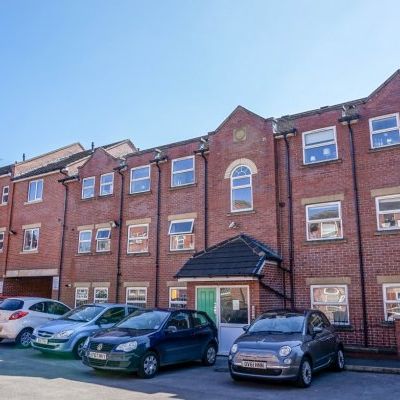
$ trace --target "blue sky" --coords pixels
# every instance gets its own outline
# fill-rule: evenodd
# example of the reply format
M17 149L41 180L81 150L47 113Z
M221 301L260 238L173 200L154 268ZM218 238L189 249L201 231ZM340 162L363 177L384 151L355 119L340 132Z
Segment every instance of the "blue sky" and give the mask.
M279 116L366 96L400 67L400 2L384 0L321 1L213 0L182 1L64 0L0 0L0 165L20 159L24 152L30 157L76 141L89 148L91 141L99 145L129 137L141 149L200 135L212 130L239 104L263 116Z

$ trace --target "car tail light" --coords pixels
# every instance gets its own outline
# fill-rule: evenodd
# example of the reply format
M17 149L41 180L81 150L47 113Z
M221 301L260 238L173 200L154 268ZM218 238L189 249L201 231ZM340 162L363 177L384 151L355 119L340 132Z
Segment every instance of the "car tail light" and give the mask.
M9 320L16 320L24 317L29 314L27 313L29 312L22 311L16 311L18 312L14 312L9 318Z

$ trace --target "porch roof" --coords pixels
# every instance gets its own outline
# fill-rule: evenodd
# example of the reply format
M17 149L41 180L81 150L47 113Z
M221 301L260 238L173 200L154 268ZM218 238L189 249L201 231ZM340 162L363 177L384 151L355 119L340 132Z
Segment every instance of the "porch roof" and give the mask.
M258 277L261 275L265 260L278 263L282 261L282 257L266 245L244 234L239 235L224 241L201 252L194 254L183 266L176 275L176 278L199 278L222 277Z

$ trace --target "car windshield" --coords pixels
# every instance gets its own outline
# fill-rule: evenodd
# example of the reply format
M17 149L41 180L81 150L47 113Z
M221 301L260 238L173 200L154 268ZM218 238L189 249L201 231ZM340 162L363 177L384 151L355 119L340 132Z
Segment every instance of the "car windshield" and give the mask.
M104 310L104 307L98 306L93 306L83 305L72 310L65 314L61 319L65 320L69 320L81 322L88 322L92 320L100 313Z
M169 313L164 311L152 311L138 310L133 313L116 325L116 327L120 328L124 328L140 330L151 330L151 331L159 329L163 323L169 315Z
M0 302L0 310L12 311L16 311L17 310L22 309L23 305L24 305L24 301L16 299L5 299L4 301Z
M303 329L305 318L304 316L296 313L287 313L283 314L275 313L268 313L260 316L249 328L249 332L254 333L258 332L277 333L301 333Z

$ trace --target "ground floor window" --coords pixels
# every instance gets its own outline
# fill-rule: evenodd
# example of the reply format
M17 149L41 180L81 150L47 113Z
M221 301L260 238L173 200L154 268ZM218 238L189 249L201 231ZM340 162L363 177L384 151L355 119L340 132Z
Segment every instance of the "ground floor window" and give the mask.
M349 324L348 296L347 293L347 285L315 285L311 287L311 307L320 310L327 316L331 323L341 325L345 325Z
M248 324L249 319L248 288L246 287L237 287L233 286L231 287L224 287L220 288L220 319L221 323L238 324Z
M171 287L169 291L169 307L174 308L185 308L187 304L187 288Z
M3 252L4 244L4 232L0 232L0 252Z
M108 288L106 287L100 287L98 288L94 288L94 303L106 303L108 300Z
M383 285L384 306L385 312L385 320L390 321L394 321L395 317L400 318L400 283L396 284L387 284Z
M136 307L145 308L147 304L147 288L145 287L128 287L126 291L126 303L128 304Z
M79 307L80 306L88 303L89 297L89 288L77 287L75 291L75 307Z

